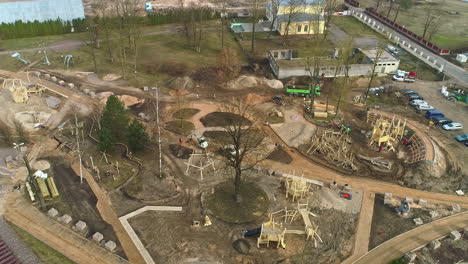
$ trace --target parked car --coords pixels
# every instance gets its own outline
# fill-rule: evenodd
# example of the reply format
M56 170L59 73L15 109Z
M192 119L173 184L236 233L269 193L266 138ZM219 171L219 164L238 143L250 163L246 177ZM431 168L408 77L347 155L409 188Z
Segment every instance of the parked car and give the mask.
M416 92L410 89L404 89L403 88L402 93L406 95L409 94L416 93Z
M462 135L455 136L455 140L457 140L459 142L468 142L468 134L460 134Z
M430 119L434 117L444 117L444 114L441 112L437 110L430 110L426 112L425 117L429 119Z
M443 129L448 131L461 130L463 127L464 126L460 123L448 123L450 124L446 124L442 126Z
M412 94L408 96L408 97L410 101L415 100L423 100L425 99L421 96L417 94Z
M417 105L416 108L417 110L424 111L433 110L434 108L433 106L426 104L419 104L421 105Z
M417 99L415 100L413 100L408 103L413 106L422 105L428 105L428 103L426 101Z
M440 117L436 116L437 117L433 117L429 119L431 120L436 124L441 126L449 123L452 123L453 121L448 119L444 117Z

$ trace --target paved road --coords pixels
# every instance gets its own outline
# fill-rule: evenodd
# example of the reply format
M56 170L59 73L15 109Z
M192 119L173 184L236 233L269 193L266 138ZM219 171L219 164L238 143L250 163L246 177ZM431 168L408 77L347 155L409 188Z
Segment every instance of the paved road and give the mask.
M454 230L460 230L468 226L468 212L464 212L456 215L451 216L429 223L409 231L383 243L369 252L354 263L359 264L367 264L371 263L376 264L388 264L393 260L418 247L429 243L433 240L446 235Z
M417 48L418 51L423 51L425 58L428 54L432 58L436 60L439 65L445 65L443 71L448 75L463 84L468 85L468 72L460 67L448 61L442 57L435 54L431 52L425 48L421 46L412 40L381 23L377 19L372 19L376 21L376 25L378 25L385 28L386 31L393 32L391 36L398 36L402 41L406 41L406 43L410 43L413 48ZM364 13L364 9L357 8L349 6L352 10L366 14Z
M23 243L15 232L4 219L1 215L0 218L0 239L4 241L8 246L17 258L22 264L40 264L42 263L32 251Z

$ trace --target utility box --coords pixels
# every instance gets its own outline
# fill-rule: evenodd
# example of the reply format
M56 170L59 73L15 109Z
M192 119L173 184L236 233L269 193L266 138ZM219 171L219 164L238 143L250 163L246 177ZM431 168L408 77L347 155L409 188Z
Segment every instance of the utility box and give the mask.
M456 56L456 60L460 62L465 63L468 61L468 54L459 54Z

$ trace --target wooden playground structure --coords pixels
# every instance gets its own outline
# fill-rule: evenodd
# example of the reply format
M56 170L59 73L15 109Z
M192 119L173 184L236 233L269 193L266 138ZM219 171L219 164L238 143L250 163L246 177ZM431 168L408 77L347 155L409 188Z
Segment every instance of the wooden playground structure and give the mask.
M369 145L377 145L378 147L383 146L385 150L391 151L395 151L395 147L397 144L403 137L406 125L406 120L402 121L399 119L396 120L394 116L391 120L386 119L384 118L380 118L374 121L372 133L370 138Z

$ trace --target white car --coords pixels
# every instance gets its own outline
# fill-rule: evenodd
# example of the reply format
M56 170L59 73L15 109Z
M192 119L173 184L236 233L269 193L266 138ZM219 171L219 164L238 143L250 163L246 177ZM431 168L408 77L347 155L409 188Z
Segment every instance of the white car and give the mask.
M448 123L450 124L446 124L441 127L445 130L451 131L464 129L463 128L463 125L460 123Z
M428 103L426 101L417 99L415 100L413 100L408 103L413 106L424 105L428 105Z
M419 104L421 105L417 105L416 108L418 110L424 111L433 110L434 108L433 106L426 104Z
M404 82L405 80L404 76L396 75L395 74L392 78L393 81Z

